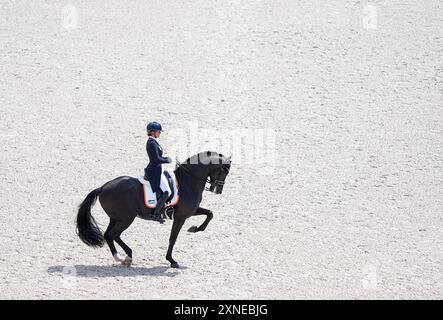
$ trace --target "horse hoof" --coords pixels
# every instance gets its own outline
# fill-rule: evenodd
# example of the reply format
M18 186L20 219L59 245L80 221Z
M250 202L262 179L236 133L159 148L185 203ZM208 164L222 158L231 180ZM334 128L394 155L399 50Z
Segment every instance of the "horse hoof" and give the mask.
M123 264L123 263L125 260L126 259L119 254L117 253L115 254L113 255L115 256L113 256L116 262L119 262Z
M132 258L131 258L128 256L126 256L124 260L120 263L125 266L130 267L132 263Z
M179 268L179 264L176 262L172 263L171 264L171 268Z
M198 227L197 226L193 226L189 228L188 231L189 232L190 232L194 233L198 231Z

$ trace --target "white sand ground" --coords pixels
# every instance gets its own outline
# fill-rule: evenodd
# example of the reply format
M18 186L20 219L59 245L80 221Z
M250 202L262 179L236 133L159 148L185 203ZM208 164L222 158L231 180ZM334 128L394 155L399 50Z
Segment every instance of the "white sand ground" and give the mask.
M254 298L258 299L353 298L442 298L443 118L442 108L443 8L441 1L230 1L18 1L0 1L0 124L1 128L0 187L0 298L73 299ZM174 256L183 268L169 270L165 257L171 222L164 225L138 220L122 236L134 250L134 266L128 269L115 265L107 248L94 250L81 243L73 230L76 207L90 190L119 175L140 175L146 163L144 127L151 118L162 122L167 130L188 129L196 122L200 129L217 128L218 134L201 138L197 148L233 153L234 164L222 196L206 193L202 204L216 213L205 233L180 233ZM272 176L257 172L236 153L217 146L219 137L228 135L232 126L258 131L265 128L276 133L274 171ZM172 134L161 137L165 152L173 157L178 148ZM104 227L108 219L98 204L92 212ZM185 229L204 220L202 216L188 220ZM378 19L365 20L375 6Z

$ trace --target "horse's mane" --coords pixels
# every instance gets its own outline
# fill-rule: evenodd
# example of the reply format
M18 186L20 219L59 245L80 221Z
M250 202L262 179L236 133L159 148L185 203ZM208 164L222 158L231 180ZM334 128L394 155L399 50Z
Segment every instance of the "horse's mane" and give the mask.
M183 164L193 164L200 163L199 159L202 157L207 157L218 156L219 158L226 159L226 158L224 155L214 151L204 151L190 157L183 162ZM197 158L197 161L193 160L193 159Z
M218 157L218 159L223 165L227 165L224 163L229 162L228 166L230 166L230 159L228 159L222 154L212 151L204 151L190 157L183 162L181 163L177 163L174 172L177 176L180 176L181 168L184 168L185 170L189 170L193 171L198 166L192 166L190 165L201 164L200 159L202 159L202 157Z

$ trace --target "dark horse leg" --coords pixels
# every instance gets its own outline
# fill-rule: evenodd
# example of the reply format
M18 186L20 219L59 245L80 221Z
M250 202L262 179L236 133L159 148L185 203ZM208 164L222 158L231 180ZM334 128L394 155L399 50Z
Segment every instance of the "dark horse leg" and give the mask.
M174 219L172 228L169 241L169 245L167 253L166 258L171 264L172 269L173 268L179 268L179 264L172 258L172 251L175 243L177 239L179 233L186 219L182 217L177 217L177 215L176 214Z
M194 216L201 215L205 215L207 216L204 222L199 227L195 226L190 227L188 230L188 232L193 232L193 233L201 231L204 231L209 223L213 217L213 214L211 210L199 207L194 214Z
M132 222L134 220L128 221L119 221L111 219L110 223L104 235L113 256L116 261L121 263L129 267L132 262L132 250L121 240L120 236L124 230L126 230ZM119 256L115 247L114 242L115 241L120 245L127 255L128 256L124 258Z
M132 259L132 249L124 243L120 237L121 236L119 236L115 238L115 240L125 252L128 256L128 257Z
M110 249L112 255L114 256L117 252L113 241L110 236L110 231L114 228L116 221L116 220L111 219L109 224L104 234L104 237Z

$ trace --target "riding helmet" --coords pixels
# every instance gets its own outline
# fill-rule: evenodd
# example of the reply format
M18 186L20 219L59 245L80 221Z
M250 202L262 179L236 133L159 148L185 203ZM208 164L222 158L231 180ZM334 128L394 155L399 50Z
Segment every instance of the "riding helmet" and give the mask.
M162 128L161 124L155 121L148 123L147 128L147 132L154 131L163 131Z

